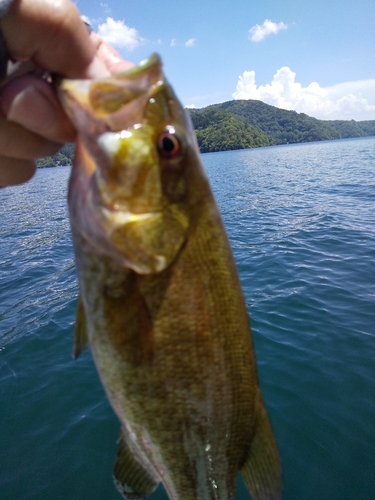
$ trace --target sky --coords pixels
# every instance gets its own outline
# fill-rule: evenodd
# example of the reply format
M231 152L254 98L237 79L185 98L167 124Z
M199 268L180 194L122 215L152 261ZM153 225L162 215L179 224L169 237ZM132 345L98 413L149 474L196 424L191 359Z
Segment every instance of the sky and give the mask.
M155 0L75 0L81 13L89 18L95 31L115 47L125 59L138 63L156 51L161 56L166 76L184 106L197 108L234 99L256 99L281 108L302 112L320 119L375 120L375 0L230 0L173 0L166 2Z

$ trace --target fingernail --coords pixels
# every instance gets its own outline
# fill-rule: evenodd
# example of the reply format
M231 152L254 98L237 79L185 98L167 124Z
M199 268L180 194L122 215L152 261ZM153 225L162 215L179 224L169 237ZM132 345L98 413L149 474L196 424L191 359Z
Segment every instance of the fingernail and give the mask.
M95 57L88 67L86 71L86 78L90 79L103 78L111 75L110 74L110 73L102 61L96 56Z
M7 114L8 119L32 130L41 131L51 127L58 114L56 109L50 101L39 91L33 86L29 86L22 91L14 98Z

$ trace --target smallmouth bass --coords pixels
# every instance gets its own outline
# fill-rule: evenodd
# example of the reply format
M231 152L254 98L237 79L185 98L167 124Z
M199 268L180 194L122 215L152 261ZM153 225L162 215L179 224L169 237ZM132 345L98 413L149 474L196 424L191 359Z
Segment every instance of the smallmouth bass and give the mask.
M59 89L60 98L78 131L77 151L69 185L69 209L80 294L78 305L74 347L75 358L88 344L109 400L121 423L118 452L114 470L115 483L124 498L141 498L151 494L161 481L171 500L235 500L236 472L241 472L253 500L279 500L281 496L281 468L276 444L260 391L248 317L231 249L202 164L190 119L163 75L160 59L155 55L126 73L101 80L62 80Z

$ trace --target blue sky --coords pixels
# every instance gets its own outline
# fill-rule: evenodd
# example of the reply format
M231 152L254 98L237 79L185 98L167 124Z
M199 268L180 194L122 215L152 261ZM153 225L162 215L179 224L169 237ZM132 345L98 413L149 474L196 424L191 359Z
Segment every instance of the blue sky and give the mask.
M172 0L168 2L153 0L76 0L79 10L90 19L94 29L110 42L127 59L137 63L156 51L161 55L167 77L185 106L203 107L207 105L239 98L259 99L269 104L306 113L324 119L375 119L375 0L313 0L234 0L230 1L210 0Z

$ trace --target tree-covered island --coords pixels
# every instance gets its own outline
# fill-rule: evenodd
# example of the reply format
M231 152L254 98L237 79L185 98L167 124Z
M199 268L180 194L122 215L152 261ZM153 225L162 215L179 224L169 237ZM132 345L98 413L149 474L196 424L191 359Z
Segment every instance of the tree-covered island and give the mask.
M362 121L346 120L320 120L309 116L303 113L281 109L264 103L258 100L234 100L198 109L189 109L201 153L233 150L281 144L309 142L327 140L371 136L375 136L375 120ZM56 155L37 160L37 167L46 167L72 164L74 153L74 144L66 144Z

